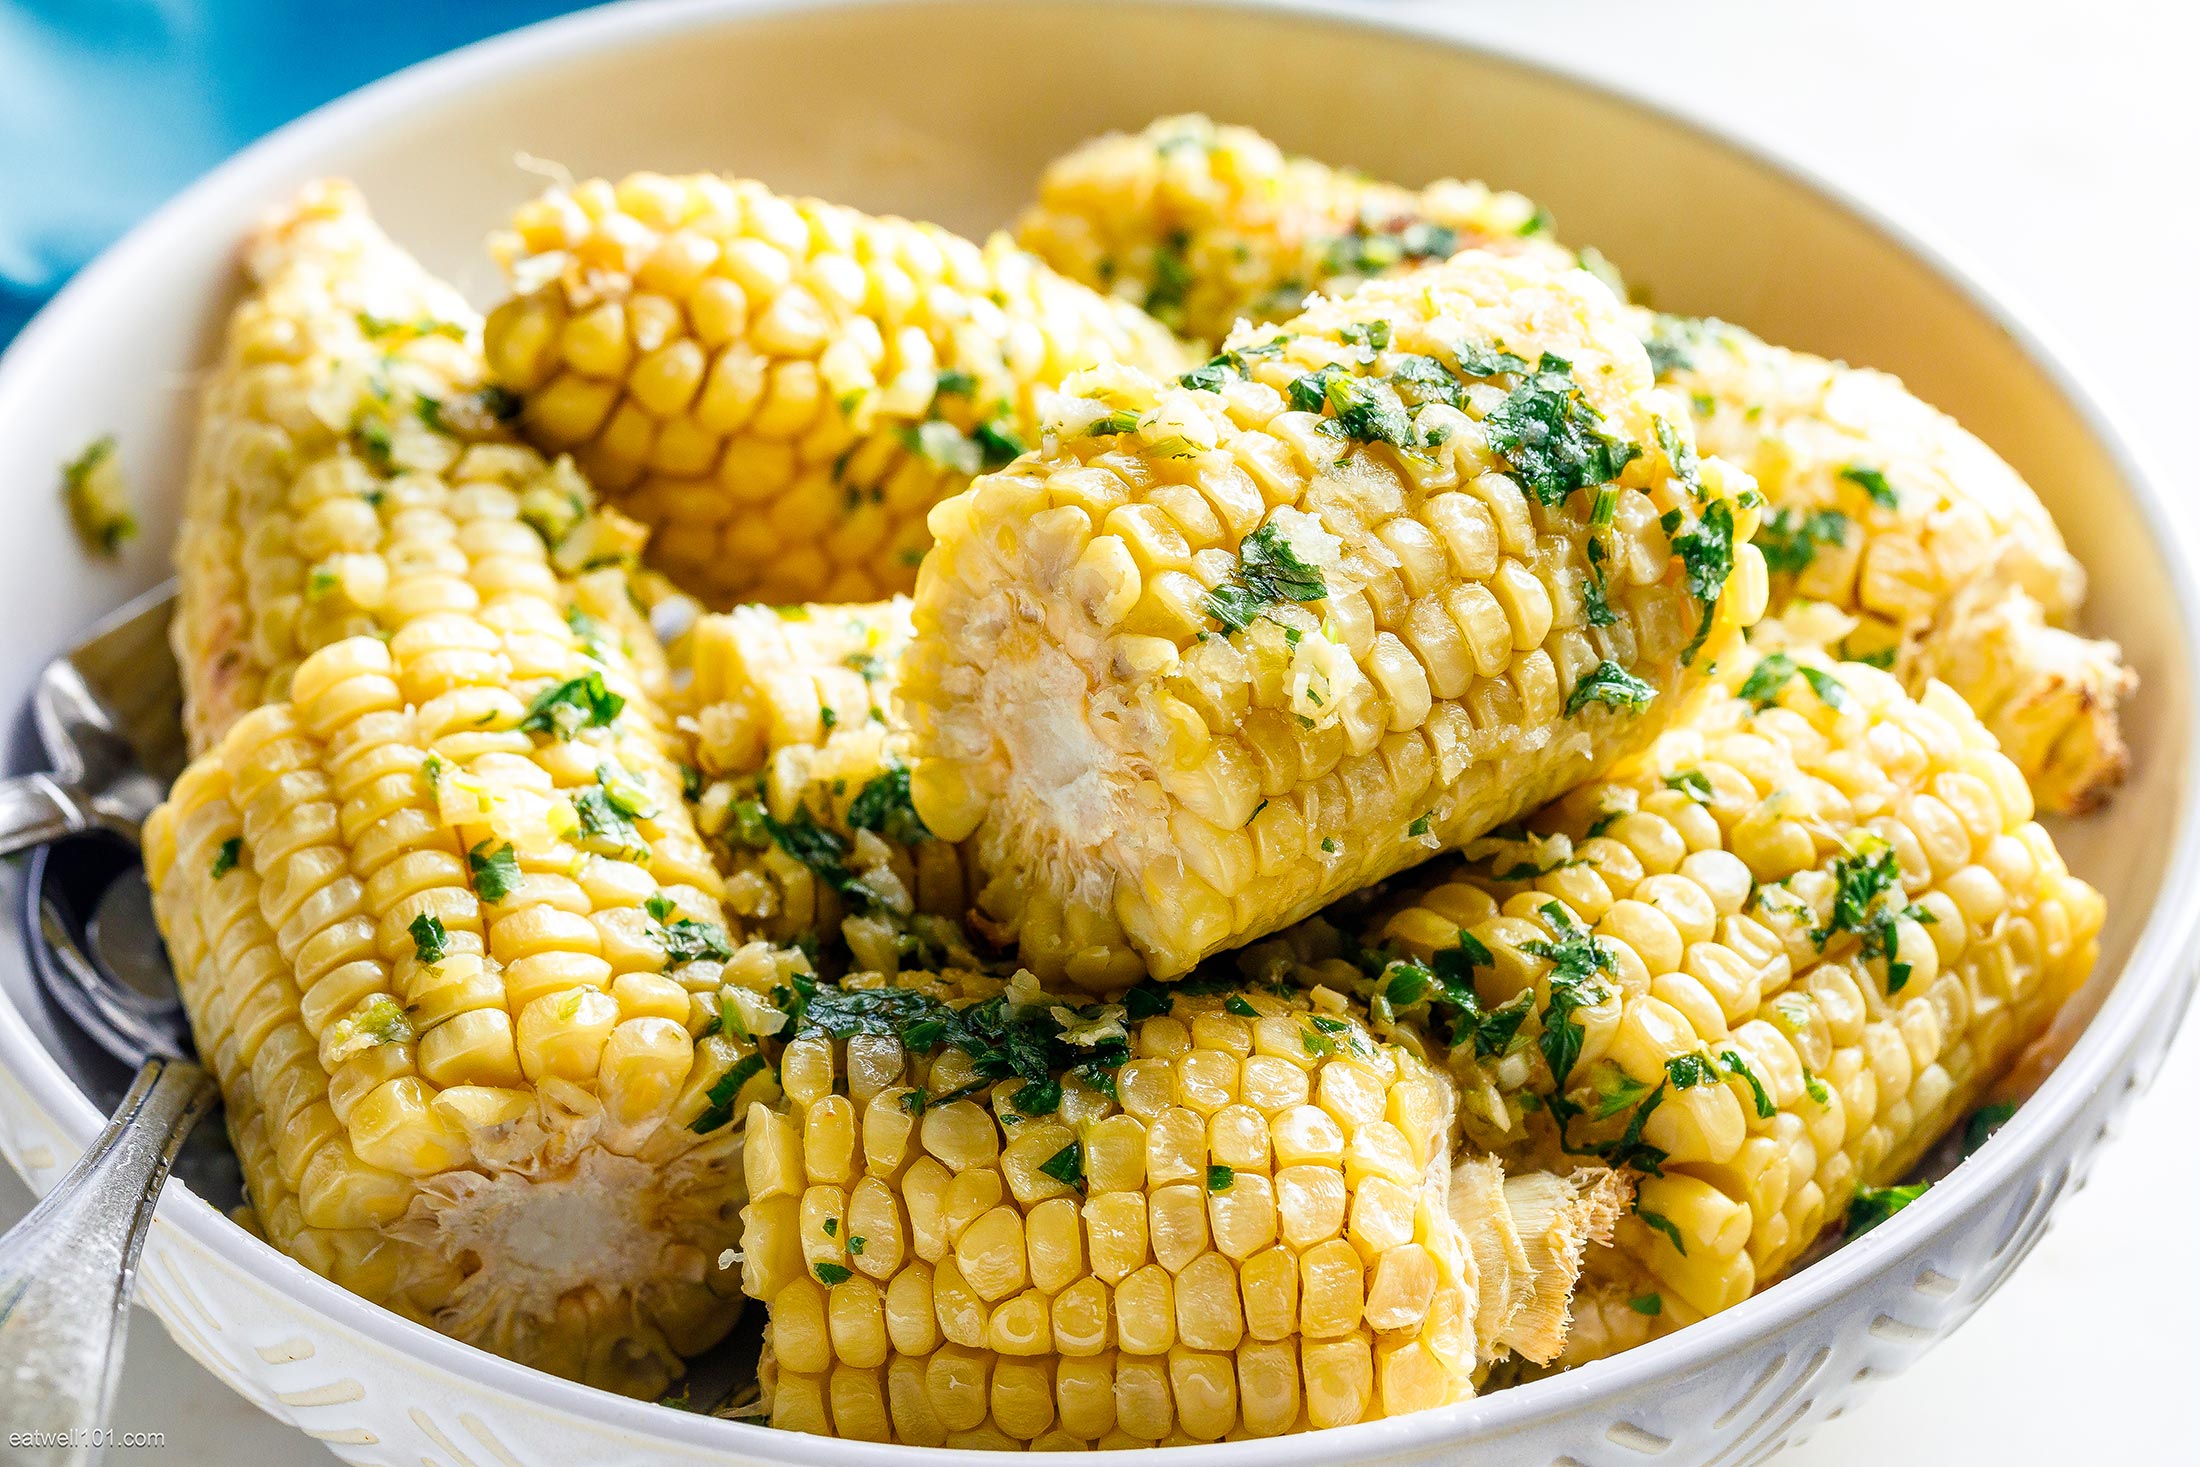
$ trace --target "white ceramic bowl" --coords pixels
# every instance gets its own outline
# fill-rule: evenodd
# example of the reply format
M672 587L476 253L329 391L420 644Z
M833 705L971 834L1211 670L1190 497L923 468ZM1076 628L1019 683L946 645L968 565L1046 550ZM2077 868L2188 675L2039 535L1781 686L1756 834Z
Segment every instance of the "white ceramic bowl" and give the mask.
M2073 865L2112 899L2099 979L2063 1026L2067 1055L1993 1143L1888 1225L1725 1315L1664 1341L1568 1375L1433 1413L1279 1441L1180 1449L1181 1465L1482 1458L1530 1464L1741 1463L1766 1457L1954 1328L2018 1262L2161 1057L2190 990L2196 908L2157 896L2194 887L2194 599L2156 498L2067 370L1937 253L1794 169L1632 99L1422 33L1369 7L982 3L822 4L698 0L613 7L519 33L393 77L289 127L205 179L87 270L0 360L0 480L17 490L17 530L0 540L0 704L18 708L38 662L88 621L162 576L185 457L193 376L233 291L232 247L254 212L325 172L357 178L396 238L480 297L494 290L479 239L538 183L513 163L522 150L586 173L730 168L794 189L981 232L1012 217L1045 160L1091 133L1190 108L1257 126L1292 147L1400 180L1477 175L1547 201L1573 241L1594 241L1666 308L1728 316L1783 342L1895 370L1998 447L2040 490L2094 575L2092 627L2122 641L2146 682L2130 725L2137 775L2106 816L2061 833ZM800 1437L625 1401L506 1363L371 1307L291 1263L173 1184L146 1249L139 1292L183 1347L242 1394L358 1463L524 1466L555 1462L764 1462L892 1467L918 1451ZM20 944L0 942L0 1149L37 1190L50 1187L100 1122L30 985ZM103 431L116 431L150 531L123 564L91 566L76 548L51 491L56 466ZM20 911L19 869L8 869L4 910Z

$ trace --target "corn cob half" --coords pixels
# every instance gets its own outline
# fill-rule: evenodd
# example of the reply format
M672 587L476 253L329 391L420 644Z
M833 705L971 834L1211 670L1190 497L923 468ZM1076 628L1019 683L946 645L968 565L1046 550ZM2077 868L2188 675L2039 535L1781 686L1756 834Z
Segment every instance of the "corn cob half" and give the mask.
M1040 181L1038 200L1017 223L1017 240L1066 276L1140 305L1167 325L1196 339L1217 343L1239 319L1275 323L1297 314L1309 293L1339 295L1400 265L1440 260L1466 249L1515 250L1570 264L1573 257L1550 241L1548 216L1527 197L1450 179L1413 191L1288 154L1255 131L1190 115L1159 119L1138 134L1113 134L1094 140L1051 164Z
M2116 645L2063 630L2083 600L2085 574L2033 492L1992 450L1887 375L1777 348L1722 322L1638 316L1664 384L1688 397L1700 446L1749 469L1769 502L1757 536L1772 574L1774 609L1802 600L1824 601L1857 617L1844 654L1890 664L1913 690L1938 677L1966 698L2026 776L2042 809L2079 814L2104 802L2129 765L2117 712L2137 683Z
M1379 1042L1343 1007L1262 991L1137 987L1120 1004L1064 1007L1024 975L1008 984L953 973L903 976L895 986L812 986L792 1001L781 1103L750 1108L743 1282L769 1308L764 1407L774 1425L841 1437L970 1448L1125 1447L1277 1434L1401 1414L1471 1396L1478 1369L1515 1346L1555 1354L1581 1246L1611 1210L1608 1184L1585 1178L1505 1177L1488 1157L1449 1166L1449 1085L1406 1050Z
M1086 378L1039 451L937 508L900 694L917 757L911 795L927 828L948 841L975 838L981 905L1037 973L1101 992L1148 972L1167 977L1532 808L1653 733L1688 678L1719 657L1759 612L1764 590L1745 479L1693 454L1679 408L1650 390L1648 365L1609 292L1585 274L1473 253L1407 282L1377 283L1274 329L1246 332L1215 362L1171 383L1126 370Z
M1662 383L1688 398L1698 447L1753 473L1769 505L1758 535L1774 575L1770 604L1776 613L1801 598L1829 601L1861 619L1846 655L1889 659L1913 692L1938 676L1972 703L2051 813L2083 813L2105 800L2129 764L2117 711L2137 685L2117 646L2066 630L2083 597L2084 575L2031 490L1991 450L1888 377L1769 346L1735 327L1636 313ZM1367 277L1415 269L1444 254L1518 231L1545 253L1566 259L1526 200L1471 185L1440 183L1418 194L1283 153L1260 135L1196 118L1165 118L1135 137L1109 136L1054 163L1019 231L1023 242L1069 276L1142 299L1190 332L1218 337L1237 316L1274 320L1308 290L1344 294ZM1583 251L1582 262L1612 278L1599 256Z
M212 668L205 729L227 722L146 826L147 873L199 1046L220 1077L258 1225L279 1247L350 1288L505 1356L616 1389L650 1395L734 1322L739 1295L714 1260L734 1238L742 1185L733 1104L760 1066L753 1043L714 1031L731 943L721 925L720 880L682 802L668 719L651 701L620 626L623 588L560 575L551 535L528 523L529 497L551 473L531 449L466 442L421 405L426 388L363 322L354 266L402 273L346 188L322 187L265 227L250 254L254 291L232 323L231 352L208 385L210 437L265 441L245 494L192 504L220 520L188 537L180 573L189 604L235 606L233 583L204 557L209 542L235 534L248 571L306 565L333 546L315 527L360 525L355 547L385 537L390 592L368 630L328 642L258 687L285 696L221 720L211 710L249 690ZM366 420L405 440L386 454L359 440ZM255 424L286 425L281 449ZM302 518L267 507L314 505Z
M491 315L487 356L500 381L525 397L524 430L546 451L573 451L601 489L653 529L652 559L693 593L713 601L859 601L909 589L926 544L925 512L985 467L1008 461L1035 435L1041 398L1074 370L1108 360L1179 371L1185 351L1155 322L1060 277L1002 237L980 247L936 227L778 195L752 181L642 174L553 190L521 209L496 246L517 295Z
M960 848L932 838L910 803L906 732L892 711L892 693L911 633L910 602L898 599L859 606L746 607L701 618L689 637L691 719L702 788L696 814L728 877L727 906L753 930L779 941L845 939L859 969L892 973L912 940L942 941L969 905Z
M2103 914L2101 895L2071 874L2032 814L2030 790L1975 715L1943 684L1913 701L1889 673L1802 650L1730 658L1677 725L1606 778L1568 793L1515 838L1494 839L1480 861L1429 882L1369 935L1405 962L1383 969L1378 991L1410 977L1406 999L1429 994L1456 1024L1454 1057L1473 1069L1510 1067L1511 1134L1527 1135L1520 1095L1560 1128L1565 1147L1645 1172L1619 1242L1664 1304L1625 1308L1644 1289L1599 1290L1591 1332L1616 1338L1728 1308L1786 1269L1846 1207L1855 1190L1899 1179L2036 1037L2091 968Z

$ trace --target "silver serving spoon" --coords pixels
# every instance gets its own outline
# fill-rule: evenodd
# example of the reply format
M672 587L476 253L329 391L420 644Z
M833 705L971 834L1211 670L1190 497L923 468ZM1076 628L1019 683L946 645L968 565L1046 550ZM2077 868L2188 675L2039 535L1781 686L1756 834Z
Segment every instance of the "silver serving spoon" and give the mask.
M159 588L116 612L43 669L33 696L34 725L54 770L0 780L0 855L74 836L104 832L106 853L59 863L42 859L34 865L39 933L47 948L34 965L55 1007L98 1047L138 1073L106 1128L61 1182L0 1243L0 1417L69 1436L63 1446L7 1447L5 1461L89 1463L100 1451L122 1353L134 1269L163 1184L186 1135L218 1098L212 1077L191 1061L189 1027L160 955L134 854L140 828L184 762L179 680L166 635L174 598L173 586ZM100 889L82 907L63 900L48 878L58 867L97 880ZM110 958L103 967L86 948Z

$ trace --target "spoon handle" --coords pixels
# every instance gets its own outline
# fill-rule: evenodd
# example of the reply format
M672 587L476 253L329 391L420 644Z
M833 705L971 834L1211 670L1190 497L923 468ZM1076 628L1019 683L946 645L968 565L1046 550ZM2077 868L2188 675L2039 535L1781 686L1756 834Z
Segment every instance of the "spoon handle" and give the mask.
M59 1185L0 1240L0 1418L38 1444L14 1445L0 1437L0 1462L75 1467L98 1458L121 1360L134 1271L160 1190L182 1141L218 1096L211 1075L183 1059L149 1059L108 1125Z
M42 772L0 779L0 856L86 830L93 823L88 819L79 795L56 777Z

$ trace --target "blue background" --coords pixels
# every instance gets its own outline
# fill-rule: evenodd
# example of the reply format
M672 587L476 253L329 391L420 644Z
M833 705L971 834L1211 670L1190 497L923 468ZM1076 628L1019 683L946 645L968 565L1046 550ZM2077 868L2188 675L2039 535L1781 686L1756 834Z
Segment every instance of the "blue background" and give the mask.
M584 7L573 0L0 0L0 346L77 269L151 209L247 142L319 104L419 59L545 17Z

